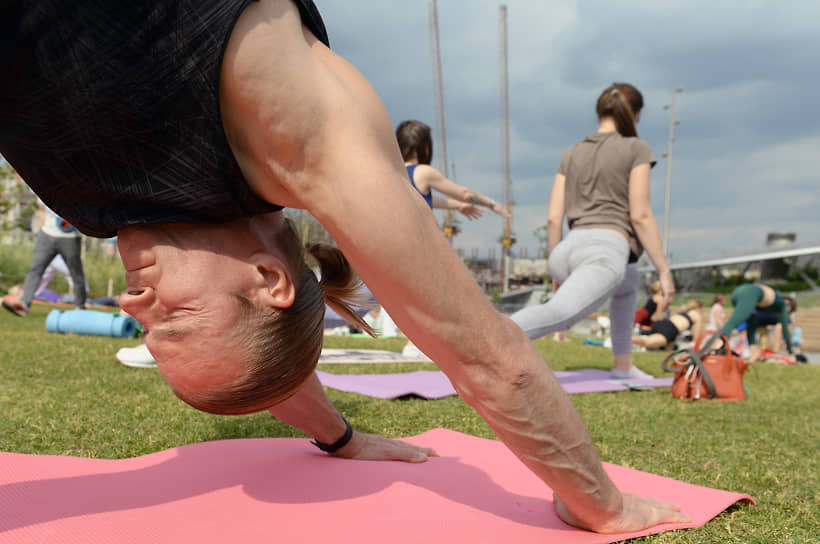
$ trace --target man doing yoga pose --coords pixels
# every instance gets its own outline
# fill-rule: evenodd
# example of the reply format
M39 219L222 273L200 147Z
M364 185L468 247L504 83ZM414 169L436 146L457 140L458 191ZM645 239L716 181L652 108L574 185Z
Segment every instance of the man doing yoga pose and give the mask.
M177 396L201 410L234 415L264 410L314 436L322 448L342 457L424 461L430 450L353 431L325 395L314 371L321 349L325 300L350 318L357 272L401 328L448 376L462 398L475 409L522 462L555 491L558 514L571 524L601 532L633 532L659 523L687 521L675 505L620 492L606 474L581 419L539 353L517 325L494 310L441 233L431 211L410 185L385 108L364 76L331 50L319 13L309 0L184 0L157 2L10 0L2 20L3 84L0 88L0 151L48 205L88 235L118 238L128 286L119 304L146 327L145 342ZM280 211L283 206L310 210L339 246L310 246L322 269L321 283L305 264L302 241Z

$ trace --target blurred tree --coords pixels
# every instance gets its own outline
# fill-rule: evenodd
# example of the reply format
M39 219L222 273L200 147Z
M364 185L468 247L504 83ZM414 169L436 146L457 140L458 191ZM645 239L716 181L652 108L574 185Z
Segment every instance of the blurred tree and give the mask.
M538 242L538 249L537 258L548 258L549 254L549 248L547 230L546 225L542 225L537 228L532 232Z
M0 157L0 229L7 231L17 229L30 230L31 219L37 208L36 197L31 190L8 162Z
M317 243L335 244L331 237L324 227L310 213L305 210L299 210L285 209L284 213L287 218L291 219L300 235L304 243L312 242Z

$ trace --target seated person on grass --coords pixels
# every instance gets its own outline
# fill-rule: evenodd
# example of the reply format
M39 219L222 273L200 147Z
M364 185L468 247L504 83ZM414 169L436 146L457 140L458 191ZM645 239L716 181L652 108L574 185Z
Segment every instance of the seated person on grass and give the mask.
M646 329L647 332L654 321L661 319L669 303L661 290L659 280L649 286L650 297L647 300L644 306L635 311L634 323L639 325L641 330Z
M697 300L691 300L685 307L683 312L671 313L668 318L664 318L653 322L648 334L632 336L632 344L649 349L665 348L672 349L679 334L685 331L691 330L693 338L697 339L702 329L702 303Z

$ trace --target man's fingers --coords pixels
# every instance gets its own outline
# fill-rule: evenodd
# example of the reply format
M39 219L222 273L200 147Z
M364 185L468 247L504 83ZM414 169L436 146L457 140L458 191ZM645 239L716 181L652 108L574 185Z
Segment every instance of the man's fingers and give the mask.
M623 494L623 510L619 516L600 525L592 526L583 522L571 512L567 506L555 493L554 498L557 514L564 522L577 527L601 533L621 533L638 531L661 524L672 523L689 523L691 519L680 511L680 506L676 504L662 501L652 497L639 497L629 494Z
M653 525L667 523L687 523L691 521L691 518L680 511L680 506L668 503L663 503L663 507L659 508L656 512L656 522L651 524Z
M424 462L430 457L438 457L438 453L433 449L395 440L389 440L387 444L389 450L385 452L384 460L396 460L410 462Z
M633 497L638 507L642 510L647 511L649 519L645 522L640 524L649 527L665 523L686 523L691 521L690 517L682 513L679 505L674 503L662 501L652 497Z
M348 447L340 449L335 455L341 457L362 460L378 460L412 462L424 462L430 457L439 456L434 449L387 438L377 435L366 434L357 432Z

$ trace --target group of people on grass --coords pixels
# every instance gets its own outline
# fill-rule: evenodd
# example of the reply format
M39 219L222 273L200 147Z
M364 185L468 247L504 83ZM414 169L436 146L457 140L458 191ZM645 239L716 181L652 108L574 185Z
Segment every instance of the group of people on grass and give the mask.
M325 25L311 0L207 0L167 6L114 2L76 2L66 11L51 0L36 4L13 0L6 11L3 51L10 85L0 86L0 152L51 209L89 236L117 237L129 287L120 297L120 306L144 325L144 342L174 393L194 408L222 415L265 411L313 436L317 445L332 455L360 459L424 461L432 449L355 431L330 402L314 371L321 351L325 303L365 332L370 328L354 310L359 275L407 336L447 374L462 398L486 420L498 437L554 491L557 513L570 524L600 532L620 532L689 519L674 505L621 492L606 474L581 419L547 365L517 323L496 312L441 233L428 204L413 187L390 120L374 89L354 67L331 51ZM617 240L617 271L607 283L617 288L632 252L639 256L648 223L648 146L629 133L619 133L612 115L633 119L640 110L617 96L631 87L615 86L606 92L601 131L580 145L562 176L570 178L594 147L615 145L607 159L617 164L622 207L629 209L627 184L635 169L642 206L632 222L621 217L612 227L578 223L579 230L602 231ZM284 207L307 209L328 231L337 245L304 244L280 210ZM411 176L418 189L436 188L436 174L418 165ZM503 214L500 205L466 193L467 204L485 206ZM666 291L674 290L668 269L657 261ZM320 264L321 280L306 264L308 253ZM561 288L570 300L580 293L569 283ZM657 258L659 243L643 243Z
M314 437L316 445L334 457L423 462L434 450L355 431L329 400L314 371L321 351L325 304L362 331L372 330L355 310L360 276L404 333L446 373L463 400L475 408L502 441L553 490L558 516L572 525L599 532L632 532L662 523L689 521L676 505L621 492L607 476L580 416L530 339L567 329L609 299L615 377L646 376L632 364L631 342L638 287L637 261L645 250L656 269L663 301L671 301L676 291L649 201L649 173L656 161L648 144L636 135L644 98L634 86L619 82L606 87L596 101L598 128L564 151L552 187L548 209L549 271L560 287L549 301L506 317L494 309L440 231L430 208L440 206L475 218L481 205L505 217L507 211L492 199L455 184L429 166L433 143L422 123L406 123L396 133L374 89L356 69L332 51L322 18L311 0L207 0L169 4L78 1L67 11L55 0L34 3L12 0L4 19L4 72L13 84L0 86L0 152L51 209L89 236L117 237L128 286L119 305L144 326L143 340L175 395L195 408L220 415L266 411ZM323 224L338 246L304 243L281 211L283 207L306 209ZM740 307L780 308L784 301L769 288L737 292L736 311L722 330L741 319ZM307 254L319 262L320 278L307 266ZM668 318L677 329L689 317Z
M725 294L717 294L714 298L709 311L707 324L703 325L703 304L698 300L691 300L679 311L663 311L668 305L656 284L650 285L650 296L644 306L636 311L634 319L638 334L633 336L632 343L645 349L672 348L680 334L689 331L694 340L703 340L707 337L719 335L731 340L734 334L744 334L743 351L749 350L747 356L751 362L761 359L761 351L758 341L758 328L771 326L771 334L767 335L770 342L769 351L776 353L783 351L793 354L800 350L793 341L801 336L791 334L795 327L794 316L797 306L794 298L783 295L766 284L743 284L734 289L729 298L734 309L727 319L725 307L727 299Z

